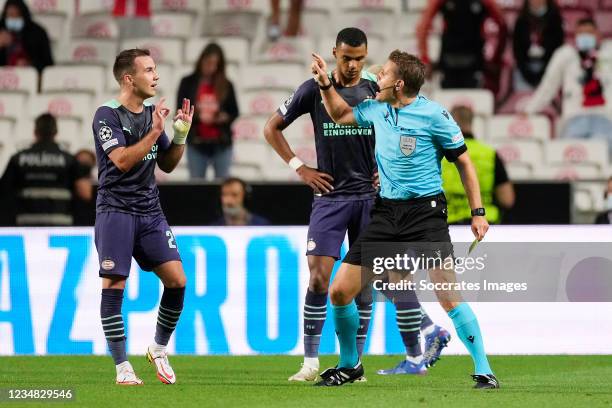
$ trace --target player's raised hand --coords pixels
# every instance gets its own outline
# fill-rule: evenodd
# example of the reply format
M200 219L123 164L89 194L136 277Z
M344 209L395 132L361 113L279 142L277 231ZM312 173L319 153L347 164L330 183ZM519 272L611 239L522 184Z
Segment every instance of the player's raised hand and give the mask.
M320 193L324 194L333 191L333 177L328 174L309 167L305 165L300 166L296 172L304 182L312 188L316 193Z
M472 218L471 229L475 237L480 241L483 239L489 228L489 224L484 216L474 216Z
M155 109L153 115L153 123L152 128L157 131L161 133L164 129L164 124L165 120L169 114L170 110L164 105L165 101L165 97L162 97L155 106Z
M313 61L311 65L311 70L314 78L317 83L321 86L325 86L329 83L327 77L327 66L324 60L316 53L312 53Z
M184 98L182 103L182 107L178 109L174 117L173 121L180 120L187 123L192 123L194 112L195 106L192 106L190 101L188 98Z

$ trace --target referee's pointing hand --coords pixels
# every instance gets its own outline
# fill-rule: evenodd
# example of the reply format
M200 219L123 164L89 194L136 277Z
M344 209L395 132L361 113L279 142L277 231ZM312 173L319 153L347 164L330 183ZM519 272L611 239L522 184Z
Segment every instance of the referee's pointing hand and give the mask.
M480 241L483 239L489 228L489 224L484 216L473 216L472 219L471 229L475 237Z

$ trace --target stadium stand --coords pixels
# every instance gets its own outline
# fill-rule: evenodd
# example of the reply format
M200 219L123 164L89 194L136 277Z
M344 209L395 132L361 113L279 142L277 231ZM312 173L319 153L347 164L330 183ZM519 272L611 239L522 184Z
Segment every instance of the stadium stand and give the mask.
M427 0L310 0L303 3L301 36L270 44L266 40L264 27L269 5L266 0L239 1L233 0L151 0L154 37L119 41L119 29L111 17L112 1L79 0L58 2L39 0L27 0L35 19L47 29L52 40L57 65L42 72L40 95L37 74L33 68L0 68L0 130L17 134L19 140L31 138L31 119L37 113L50 110L59 116L59 141L71 150L89 144L89 123L95 107L116 95L118 87L110 69L116 52L121 48L138 46L150 48L158 64L159 96L167 96L169 106L174 107L177 85L181 78L191 72L204 46L210 41L218 42L226 53L228 77L234 81L242 116L233 125L236 164L231 171L249 180L296 180L295 175L286 171L286 165L277 159L263 139L262 130L268 114L274 110L309 76L310 50L316 50L331 62L336 30L344 25L355 25L364 29L369 36L368 65L383 62L391 49L398 48L417 53L415 27ZM545 115L526 117L516 113L531 93L512 93L510 80L506 97L499 99L487 90L439 90L435 75L424 89L425 94L449 108L457 104L467 104L476 110L474 129L475 136L491 142L499 149L513 179L600 179L608 175L609 159L599 142L570 142L554 140L559 113L550 108ZM592 12L606 37L612 37L612 0L559 0L570 42L575 21ZM312 126L307 118L300 118L301 124L292 126L286 131L287 138L306 162L315 157ZM433 59L439 55L442 20L438 15L428 40ZM510 25L522 6L523 0L498 0ZM600 57L601 65L612 68L612 38L602 42ZM187 180L186 159L173 175L159 176L165 180ZM5 152L15 148L4 140L0 160L0 167L4 167ZM504 63L506 72L512 67L511 47L507 47ZM495 25L486 25L485 29L494 31ZM281 11L286 12L287 5L283 3Z

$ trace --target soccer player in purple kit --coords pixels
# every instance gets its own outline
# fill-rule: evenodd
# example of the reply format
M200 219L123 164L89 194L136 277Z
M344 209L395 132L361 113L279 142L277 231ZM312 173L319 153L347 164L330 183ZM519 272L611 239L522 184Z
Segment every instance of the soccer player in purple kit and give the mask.
M289 381L315 381L319 371L318 354L321 334L326 317L329 281L335 261L339 259L341 246L348 230L349 244L353 243L370 220L370 213L376 192L374 183L377 166L374 156L375 137L372 127L337 126L326 112L316 81L311 79L304 82L271 116L264 130L266 139L279 155L315 192L308 232L307 252L310 278L304 306L304 363L297 373L289 377ZM424 374L427 367L434 363L450 338L448 332L433 323L422 311L418 301L403 297L402 293L384 293L389 298L394 298L398 327L406 349L406 359L390 370L380 370L378 374ZM367 54L367 39L364 32L356 28L345 28L338 33L333 52L337 66L330 79L342 97L352 106L374 97L377 91L376 76L363 70ZM281 132L302 114L309 114L314 126L318 169L307 167L294 153ZM372 291L367 289L355 299L360 316L356 342L359 355L363 352L372 312ZM426 338L425 360L422 353L419 337L422 327Z
M176 377L167 357L166 347L179 319L183 307L186 279L174 237L161 208L154 174L156 163L163 172L169 173L176 167L184 152L186 137L195 111L189 100L184 99L174 118L172 143L164 131L164 123L169 113L163 98L154 106L144 101L156 95L156 86L159 79L155 63L147 49L127 49L118 54L114 62L113 73L120 86L120 96L98 108L93 119L93 132L99 169L99 183L96 207L95 240L100 265L99 274L102 279L102 290L100 316L108 347L116 364L116 383L122 385L143 385L127 359L125 330L121 310L125 286L133 256L144 271L153 271L162 281L164 288L159 308L154 341L146 350L148 361L155 365L158 379L165 384L175 384Z

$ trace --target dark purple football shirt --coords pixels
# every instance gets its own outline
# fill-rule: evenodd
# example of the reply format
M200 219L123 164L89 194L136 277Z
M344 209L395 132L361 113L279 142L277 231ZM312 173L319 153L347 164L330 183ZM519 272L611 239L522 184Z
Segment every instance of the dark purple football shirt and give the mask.
M371 197L376 193L372 183L372 179L377 167L374 154L375 136L373 127L365 127L338 125L329 117L322 100L318 86L312 78L305 82L281 105L277 111L282 117L285 124L289 125L300 116L304 114L310 115L314 128L318 170L330 174L334 179L334 190L322 197L331 200L353 200ZM373 75L364 72L360 81L357 85L350 87L344 87L334 82L334 87L347 103L351 106L356 106L364 100L374 98L378 88Z
M112 100L97 109L92 125L98 164L98 193L96 207L96 212L110 212L114 211L138 215L151 215L162 212L159 200L159 194L154 175L158 151L167 151L171 144L164 131L145 158L126 173L119 170L108 156L115 149L119 147L128 147L137 143L151 130L153 121L152 116L155 106L146 103L142 112L138 113L131 112L116 100Z

